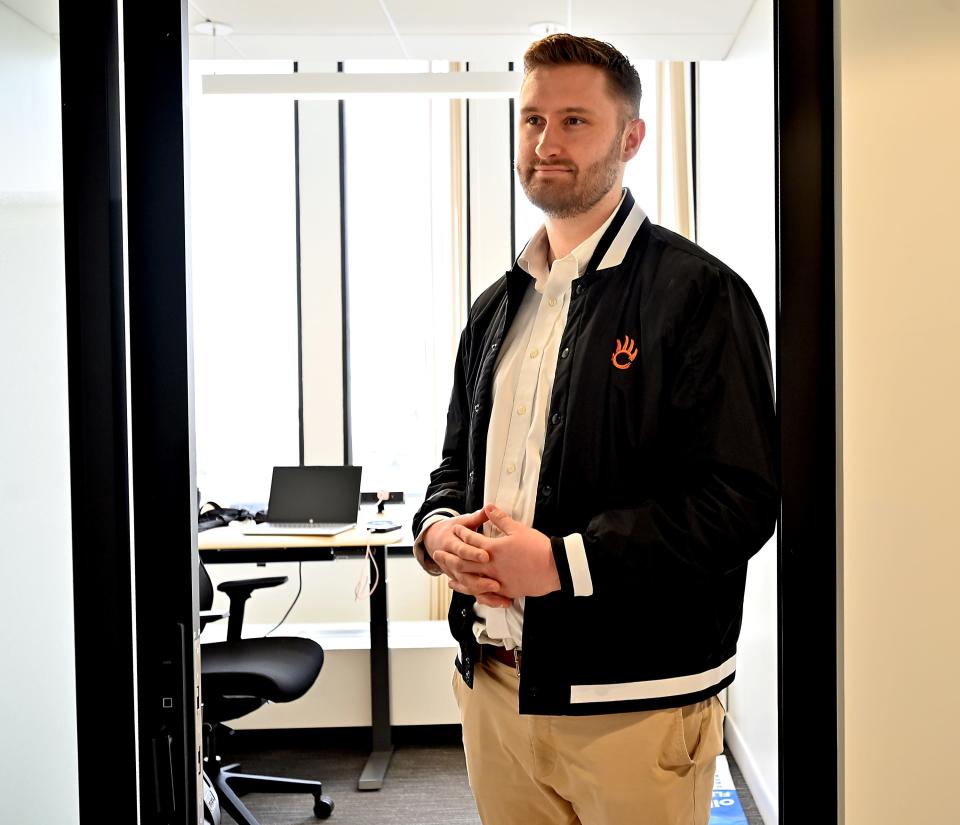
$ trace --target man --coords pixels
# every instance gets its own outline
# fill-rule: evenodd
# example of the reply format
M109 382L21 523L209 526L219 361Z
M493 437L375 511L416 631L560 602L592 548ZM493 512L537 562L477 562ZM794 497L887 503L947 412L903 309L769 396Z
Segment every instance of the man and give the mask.
M723 711L716 694L733 680L747 562L771 535L778 507L774 458L775 424L769 349L763 316L750 290L728 267L685 239L651 223L622 186L623 170L643 142L639 79L633 66L611 45L558 33L528 48L521 96L517 172L527 197L544 212L544 225L530 240L511 271L477 298L462 334L442 456L414 522L417 558L431 573L447 575L453 594L449 624L460 645L454 688L460 705L469 778L485 824L707 825L716 756L721 752Z

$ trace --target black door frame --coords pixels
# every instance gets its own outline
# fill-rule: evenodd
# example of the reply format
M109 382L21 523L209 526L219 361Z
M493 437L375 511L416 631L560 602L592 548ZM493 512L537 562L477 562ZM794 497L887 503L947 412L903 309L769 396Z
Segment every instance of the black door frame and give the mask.
M193 405L186 157L187 2L144 3L139 0L91 0L85 3L60 2L61 87L64 176L65 271L67 307L80 816L82 822L112 821L164 825L196 825L201 818L198 673L197 510L193 436Z
M107 793L101 753L112 754L109 784L110 808L119 813L119 821L136 822L138 792L134 666L131 536L129 493L125 310L123 300L125 278L123 249L118 18L115 2L98 0L88 3L60 3L60 40L66 307L73 550L74 619L80 821L95 822Z
M100 820L106 802L113 818L136 823L138 796L141 822L197 823L196 640L196 520L185 153L186 3L123 3L125 100L120 100L120 28L116 0L95 0L82 4L60 3L66 269L80 808L81 822ZM789 825L805 815L808 769L838 756L837 596L837 450L834 71L834 3L821 0L801 3L773 0L775 16L777 163L777 368L782 496L778 554L780 822ZM819 799L838 799L837 774L820 771ZM131 385L126 382L126 322L130 328ZM129 757L113 758L106 774L98 757L104 751ZM832 806L818 812L825 825L836 822ZM136 583L136 626L129 582ZM129 316L123 297L129 281ZM132 653L135 625L138 655ZM139 743L139 774L134 754Z
M777 159L777 339L778 413L780 422L781 512L778 531L779 729L779 804L781 825L791 825L808 817L810 765L820 767L817 777L818 816L825 824L837 822L840 786L838 781L839 691L838 669L837 482L838 454L837 359L838 355L836 277L834 2L775 0L775 32Z
M186 1L154 3L123 0L127 236L135 569L142 823L192 825L201 818L201 793L199 659L199 559L197 549L197 491L194 440L193 370L189 228L188 145L188 14ZM146 766L152 766L157 779L145 783Z

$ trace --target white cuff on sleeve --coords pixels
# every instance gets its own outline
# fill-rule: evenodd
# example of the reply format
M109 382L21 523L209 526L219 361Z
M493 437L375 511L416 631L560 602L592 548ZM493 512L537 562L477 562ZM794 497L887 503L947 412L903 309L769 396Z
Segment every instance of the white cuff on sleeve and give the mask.
M567 536L563 539L572 580L574 596L593 596L593 588L592 579L587 559L585 548L581 534L576 533Z
M414 542L413 549L414 557L429 574L436 576L440 575L442 571L430 557L427 553L423 541L423 536L427 529L434 523L461 515L457 512L448 508L444 508L429 512L421 524L421 529Z

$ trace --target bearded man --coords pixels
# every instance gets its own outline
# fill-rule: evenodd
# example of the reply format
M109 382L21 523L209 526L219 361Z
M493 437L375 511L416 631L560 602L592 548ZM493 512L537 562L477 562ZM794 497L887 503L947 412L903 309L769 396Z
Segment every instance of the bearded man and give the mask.
M454 678L470 783L486 825L707 825L716 756L723 750L723 709L716 695L734 679L747 561L771 536L778 510L772 373L765 321L752 292L734 272L693 243L650 222L622 183L625 164L642 148L641 85L635 68L612 45L559 33L534 43L525 54L516 171L528 199L543 211L544 221L508 273L476 299L461 338L442 454L414 523L415 553L428 572L446 575L454 592L448 621L460 647Z

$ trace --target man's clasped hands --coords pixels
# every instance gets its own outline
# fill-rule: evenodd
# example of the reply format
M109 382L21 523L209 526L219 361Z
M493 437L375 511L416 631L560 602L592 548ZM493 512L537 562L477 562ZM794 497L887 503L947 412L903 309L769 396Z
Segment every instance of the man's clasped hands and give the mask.
M561 584L554 559L550 539L543 533L516 521L496 505L488 504L481 510L433 523L423 535L424 548L449 580L449 585L453 590L476 597L478 603L491 607L508 607L513 599L523 596L540 596L560 589ZM485 536L477 530L488 520L502 535L495 537Z

